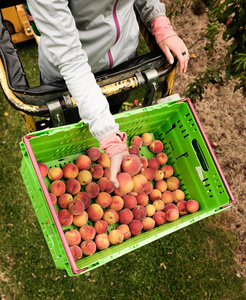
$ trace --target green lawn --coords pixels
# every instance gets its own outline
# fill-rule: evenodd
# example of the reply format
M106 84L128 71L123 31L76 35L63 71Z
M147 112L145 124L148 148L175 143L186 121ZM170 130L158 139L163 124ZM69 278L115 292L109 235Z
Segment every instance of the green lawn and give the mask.
M65 271L56 269L41 230L19 170L22 157L19 145L20 140L27 132L20 114L9 105L0 90L0 117L1 123L0 156L0 188L1 192L0 211L1 240L0 245L0 292L1 299L46 299L169 299L246 299L246 293L244 289L245 282L240 276L240 267L235 264L233 251L238 247L236 233L225 230L224 225L228 217L226 211L203 220L142 247L85 274L75 277L69 277ZM28 68L27 75L32 86L38 83L37 53L35 45L33 41L18 45L21 57Z

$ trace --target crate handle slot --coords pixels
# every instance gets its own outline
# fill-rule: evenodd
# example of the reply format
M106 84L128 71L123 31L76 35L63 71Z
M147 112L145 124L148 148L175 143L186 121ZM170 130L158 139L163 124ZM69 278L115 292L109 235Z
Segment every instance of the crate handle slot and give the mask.
M198 159L204 171L208 171L209 169L209 167L205 157L201 148L197 140L195 139L192 140L192 145L194 149Z

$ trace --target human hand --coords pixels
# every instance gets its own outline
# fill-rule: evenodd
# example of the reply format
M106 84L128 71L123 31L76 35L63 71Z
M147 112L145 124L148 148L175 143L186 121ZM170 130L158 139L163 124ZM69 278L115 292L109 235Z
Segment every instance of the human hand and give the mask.
M117 188L119 187L119 183L117 179L117 175L120 169L123 157L129 154L129 152L125 150L124 151L115 155L110 158L110 181L114 184L115 188Z

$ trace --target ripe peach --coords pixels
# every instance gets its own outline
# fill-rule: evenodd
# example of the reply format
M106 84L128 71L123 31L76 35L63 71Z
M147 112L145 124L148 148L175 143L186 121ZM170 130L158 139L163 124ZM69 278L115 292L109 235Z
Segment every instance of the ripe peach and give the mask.
M190 213L194 213L199 210L199 205L198 201L190 199L187 201L186 207L188 212Z
M122 197L115 195L113 197L112 195L112 200L110 205L109 208L112 209L116 210L117 212L121 210L123 208L124 204L124 199L123 201Z
M174 202L176 203L185 199L185 194L182 190L178 189L174 191L173 192L174 198Z
M128 192L132 191L134 184L132 177L127 173L126 172L122 172L117 175L117 179L119 183L118 192L123 194L130 193Z
M151 182L149 181L148 181L145 187L144 191L146 194L150 194L153 190L153 186Z
M97 182L97 183L99 187L100 191L105 191L108 181L109 180L105 177L101 177Z
M92 178L97 180L98 179L102 177L103 177L104 173L103 167L99 164L94 164L94 166L93 164L89 170L92 176Z
M114 245L122 243L124 239L124 235L122 231L117 229L114 229L110 231L109 234L109 239L110 243Z
M109 181L110 177L110 167L106 167L105 169L104 167L104 177L106 177Z
M143 142L141 137L137 136L133 136L131 139L130 144L133 145L137 146L139 149L141 147Z
M174 197L173 192L167 190L162 193L162 197L161 199L165 204L172 203L174 201Z
M126 156L122 159L122 163L121 166L123 171L131 175L132 176L136 175L140 171L141 167L141 163L139 157L133 154L130 154Z
M157 211L157 213L156 211L152 217L154 220L156 225L158 226L166 223L167 221L165 217L165 213L162 211Z
M188 214L187 208L186 207L187 201L183 200L180 201L176 204L179 211L179 213L181 216L184 215Z
M79 231L76 229L72 229L72 230L65 232L65 237L67 242L69 246L76 245L78 245L81 241L81 237Z
M77 199L83 202L85 207L85 209L87 209L91 203L91 199L89 195L85 192L82 191L80 192L74 196L74 200L78 200Z
M149 133L143 133L141 136L143 143L144 146L149 146L153 139L153 136Z
M66 227L72 224L73 220L73 216L67 209L63 209L58 212L58 218L61 225L62 226Z
M111 204L112 200L112 199L111 195L106 192L100 192L95 200L95 203L99 204L102 208L106 208L107 207Z
M80 227L79 232L81 236L82 239L85 240L93 240L96 234L95 228L92 226L88 224L87 224Z
M114 191L115 187L113 183L109 180L107 180L107 183L105 191L108 193L112 193Z
M84 203L81 201L77 199L78 200L71 200L73 201L69 202L68 207L69 212L74 215L80 215L84 212L85 206L84 208Z
M68 179L65 184L66 184L66 189L67 193L71 193L69 194L75 195L80 192L81 188L80 182L76 179L74 178L70 178L72 179Z
M159 153L163 151L163 143L159 140L155 140L151 142L149 146L149 150L154 153Z
M72 255L74 259L74 261L76 261L82 258L83 254L81 248L77 245L72 245L74 246L70 246L69 248Z
M166 191L167 189L167 183L163 180L158 180L160 181L156 181L154 186L155 188L156 189L157 189L162 193Z
M153 229L155 226L155 221L154 219L150 217L147 217L142 220L143 230L146 231Z
M48 172L48 178L53 181L56 180L58 180L62 178L63 176L63 172L61 168L57 167L51 167Z
M124 236L124 240L128 240L131 236L131 233L128 225L124 224L122 224L118 226L117 229L123 232Z
M163 210L164 213L168 211L170 209L176 209L178 212L178 210L177 206L173 203L169 203L166 205L165 206Z
M51 193L52 193L57 197L58 197L65 193L66 189L66 186L64 182L60 180L56 180L54 181L50 184L50 188L49 188Z
M146 177L145 176L141 174L138 174L132 177L133 184L133 188L132 191L138 193L143 192L145 188L148 181Z
M103 220L99 220L95 222L94 227L97 234L102 234L106 233L108 229L108 225L107 222L106 222Z
M62 194L60 197L59 195L58 202L58 203L61 208L67 208L70 201L71 202L73 200L73 196L72 195L68 193L66 193Z
M143 228L143 225L141 221L139 220L132 220L130 224L129 223L129 228L131 232L132 235L135 236L136 236L140 234Z
M148 166L148 159L144 156L139 156L139 158L143 168L147 168Z
M156 211L155 206L152 204L148 204L146 207L147 216L149 217L153 216Z
M156 211L159 211L164 209L165 205L163 201L161 200L156 200L153 202L153 206L154 206Z
M112 225L119 221L119 216L118 212L117 212L113 209L109 209L105 211L103 215L103 219L108 225Z
M95 238L95 242L97 249L102 250L103 250L109 247L110 245L109 238L107 234L97 234Z
M99 148L95 147L90 147L86 152L86 154L91 160L92 161L94 162L100 157L101 153Z
M107 153L106 152L102 152L104 153L101 153L100 157L98 158L97 163L101 165L103 168L110 167L110 159Z
M145 207L141 205L139 205L135 206L132 210L133 216L134 219L142 221L146 216L147 214L146 208Z
M151 201L160 200L162 197L162 192L161 194L160 190L156 189L153 189L151 193L149 194L149 198Z
M133 154L134 155L139 156L139 152L140 154L139 148L135 145L130 145L128 148L128 150L129 154Z
M178 219L179 217L179 211L176 209L168 209L165 214L166 220L169 221L174 221Z
M70 162L71 163L67 163L63 166L62 170L63 172L63 176L65 179L76 178L77 176L79 171L78 167L74 164Z
M78 174L77 179L82 186L84 186L88 184L92 181L92 175L89 170L81 170Z
M168 178L172 176L174 172L173 167L169 165L163 165L165 166L161 166L160 170L164 173L164 178Z
M83 170L89 170L91 165L91 159L86 155L79 155L77 158L75 163L78 168L80 171Z
M90 240L85 240L87 241L82 241L81 245L80 246L80 247L82 251L83 255L89 256L94 254L96 251L96 243L94 241Z
M99 220L103 217L103 212L104 214L103 210L99 204L94 203L90 205L87 209L88 216L90 220L94 221L98 221Z
M152 181L154 179L155 175L155 171L151 168L147 168L149 167L145 168L142 168L140 172L140 174L144 175L147 179L148 181Z
M99 195L100 190L99 185L95 182L90 182L87 186L86 184L85 191L89 196L90 198L94 198L97 197L98 193Z
M173 176L170 177L166 179L167 187L168 190L173 191L177 189L178 189L180 183L178 178Z
M147 205L149 201L149 197L147 193L143 192L139 193L138 193L136 197L137 201L137 204L144 206L146 206Z
M131 209L137 205L137 200L135 196L131 195L127 195L123 196L124 203L124 207L127 208Z
M121 224L125 224L128 225L133 219L133 213L130 209L126 208L122 209L124 210L119 211L119 221Z
M50 198L53 205L54 207L57 202L57 198L53 193L49 193Z
M39 169L41 173L42 177L44 177L48 175L49 169L47 165L45 163L39 162L38 165Z
M148 168L150 168L154 170L155 170L159 169L160 165L159 161L156 157L152 157L148 159Z
M86 211L85 210L82 214L78 215L74 215L73 218L73 224L78 227L81 227L87 223L88 219L88 215Z
M156 157L159 161L160 165L162 165L166 164L168 160L168 156L163 152L161 152L157 154Z
M114 195L116 195L122 197L126 195L126 193L120 193L115 187L114 191Z
M155 174L154 177L154 181L158 181L163 179L164 177L164 173L160 170L155 170L154 173Z

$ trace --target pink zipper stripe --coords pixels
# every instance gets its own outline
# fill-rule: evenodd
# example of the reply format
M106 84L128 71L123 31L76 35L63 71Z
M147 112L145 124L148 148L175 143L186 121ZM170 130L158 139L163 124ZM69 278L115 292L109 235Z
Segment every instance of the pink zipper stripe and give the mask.
M116 39L114 43L114 44L118 41L120 34L120 27L116 12L116 8L118 1L119 0L117 0L114 5L113 10L113 16L116 28ZM109 68L110 70L113 66L113 59L110 49L108 51L109 64Z
M111 69L113 65L113 59L110 49L108 51L109 65L109 69Z

